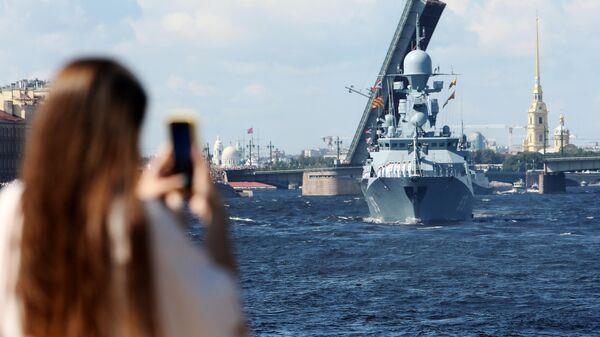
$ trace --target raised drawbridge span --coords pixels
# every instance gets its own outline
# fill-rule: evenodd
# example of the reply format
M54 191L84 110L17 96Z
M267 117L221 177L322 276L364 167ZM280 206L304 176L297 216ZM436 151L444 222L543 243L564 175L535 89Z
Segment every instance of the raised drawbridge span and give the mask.
M413 48L416 44L415 34L417 17L424 32L424 37L420 43L421 49L425 50L428 45L439 20L446 5L444 2L436 0L407 0L403 12L380 71L378 78L386 78L387 75L401 73L403 69L403 62L404 58ZM368 155L366 144L366 130L375 123L377 116L377 109L371 109L374 97L372 94L367 103L351 143L345 164L355 166L361 166L364 162ZM383 80L381 84L382 87L380 91L386 105L388 102L388 81Z

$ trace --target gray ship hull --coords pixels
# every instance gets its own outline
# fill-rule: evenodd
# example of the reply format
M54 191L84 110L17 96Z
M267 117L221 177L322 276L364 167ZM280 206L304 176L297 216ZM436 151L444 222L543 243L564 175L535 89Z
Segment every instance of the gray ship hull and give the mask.
M409 177L389 178L379 177L379 178L362 179L361 187L372 217L387 222L401 222L415 220L422 221L458 221L472 218L473 204L474 200L473 193L461 180L455 177Z

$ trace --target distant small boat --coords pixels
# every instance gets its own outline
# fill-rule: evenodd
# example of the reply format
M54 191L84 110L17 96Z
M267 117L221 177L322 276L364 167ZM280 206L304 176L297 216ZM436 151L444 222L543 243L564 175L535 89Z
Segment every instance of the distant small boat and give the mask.
M530 189L529 187L527 190L528 193L540 193L538 184L537 183L533 183Z
M580 182L580 185L581 187L585 187L589 185L590 184L586 181L584 180Z
M519 181L513 182L512 187L513 188L509 191L507 192L512 193L525 193L527 192L525 184L523 180L521 179L517 180Z

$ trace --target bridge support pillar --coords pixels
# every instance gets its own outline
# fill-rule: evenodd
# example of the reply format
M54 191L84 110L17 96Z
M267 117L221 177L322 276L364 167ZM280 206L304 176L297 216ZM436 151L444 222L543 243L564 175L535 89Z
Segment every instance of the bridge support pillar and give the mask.
M565 174L562 172L545 173L541 172L539 179L539 187L540 193L544 194L561 193L565 193L566 189Z
M357 168L338 168L324 169L308 170L303 173L302 194L304 196L323 196L346 195L361 195L360 180L362 173L362 167Z

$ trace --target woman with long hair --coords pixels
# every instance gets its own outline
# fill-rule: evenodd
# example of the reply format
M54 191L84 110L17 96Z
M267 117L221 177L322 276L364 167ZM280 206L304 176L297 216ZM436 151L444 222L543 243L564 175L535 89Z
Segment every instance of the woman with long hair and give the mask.
M171 155L164 150L142 174L139 150L140 129L145 115L146 95L141 85L124 67L108 59L80 59L65 66L53 82L50 95L38 112L28 136L20 181L11 184L0 193L0 337L26 337L191 336L237 336L245 334L234 278L235 264L228 240L225 213L202 157L194 153L195 164L190 208L205 224L205 249L199 249L185 238L180 217L163 202L168 195L179 193L184 185L183 177L168 174Z

